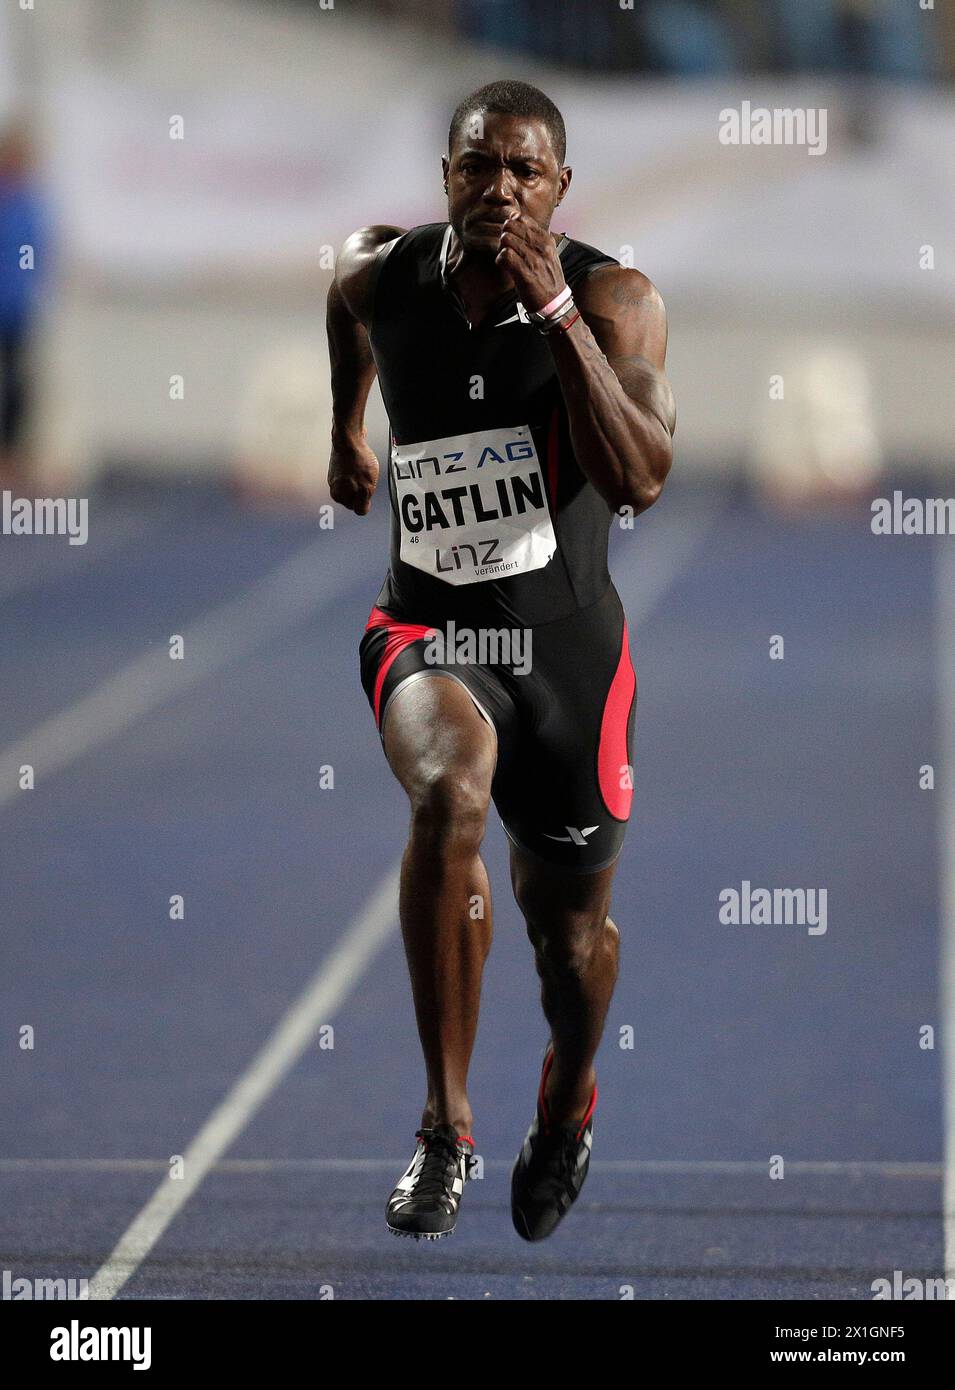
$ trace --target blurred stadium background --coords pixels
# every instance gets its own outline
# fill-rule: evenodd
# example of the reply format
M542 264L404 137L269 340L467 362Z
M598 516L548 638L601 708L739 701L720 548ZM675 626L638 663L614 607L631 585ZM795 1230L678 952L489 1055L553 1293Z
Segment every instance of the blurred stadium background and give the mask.
M951 491L955 432L955 24L951 6L894 0L334 0L41 0L0 10L0 228L6 424L0 488L90 497L89 545L0 536L0 813L5 957L0 990L6 1037L31 1024L38 1044L7 1067L0 1119L0 1262L20 1276L100 1277L100 1297L311 1297L328 1282L341 1297L662 1298L868 1298L874 1277L955 1272L955 1128L938 1051L918 1043L925 1025L955 1033L955 953L940 928L955 915L955 786L942 778L955 731L951 538L874 538L868 504L877 493ZM597 1150L581 1209L547 1248L525 1249L508 1228L505 1173L529 1120L542 1036L532 964L508 893L504 839L495 818L485 848L498 900L473 1081L487 1181L475 1185L450 1252L386 1242L382 1209L416 1124L421 1072L391 899L406 817L359 688L356 647L386 564L387 505L320 530L330 427L324 300L342 237L369 221L411 226L445 217L440 168L451 110L471 88L507 75L539 84L564 111L574 183L556 227L635 264L658 284L670 313L669 371L678 399L677 465L661 503L629 533L612 528L612 570L628 611L640 688L636 814L614 892L624 966L602 1054ZM717 925L717 892L741 882L828 886L829 934ZM827 151L720 143L719 112L742 104L828 110ZM265 1066L269 1086L240 1088L304 987L311 1030ZM202 1184L187 1207L154 1205L173 1153ZM375 391L369 437L383 459L387 426ZM787 1182L764 1180L770 1154L786 1155ZM314 1046L314 1028L334 1020L335 1051ZM785 634L786 662L768 660L769 635ZM185 661L169 661L169 634L185 634ZM185 896L185 921L169 919L172 894ZM35 270L19 268L23 244L36 246Z
M443 216L439 167L449 113L461 94L494 75L518 75L543 87L565 111L576 182L562 219L567 231L643 268L663 291L672 324L670 366L681 404L680 471L685 476L769 466L808 467L813 418L843 414L846 468L881 455L903 468L951 468L955 271L948 255L923 268L919 248L933 244L955 217L955 26L949 6L927 11L915 0L639 0L634 5L487 0L255 4L250 0L73 0L5 14L0 22L1 109L28 125L49 210L49 239L35 277L46 285L36 342L29 449L37 475L86 486L114 469L210 478L238 472L262 486L312 493L322 487L329 411L322 305L336 248L354 226L383 218L408 226ZM826 106L829 150L821 159L798 147L729 147L718 142L718 111L746 100L766 106ZM767 405L769 371L783 371L806 411L802 439L788 439ZM169 401L169 376L183 374L184 400ZM183 139L169 138L173 116L183 116Z

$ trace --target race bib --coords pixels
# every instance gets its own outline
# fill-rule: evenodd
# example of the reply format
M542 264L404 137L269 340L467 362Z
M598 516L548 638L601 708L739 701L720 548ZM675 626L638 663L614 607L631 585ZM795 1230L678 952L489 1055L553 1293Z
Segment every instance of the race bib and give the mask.
M460 585L513 576L546 566L557 548L543 476L529 426L516 426L404 445L393 444L391 458L400 522L400 560L449 584Z

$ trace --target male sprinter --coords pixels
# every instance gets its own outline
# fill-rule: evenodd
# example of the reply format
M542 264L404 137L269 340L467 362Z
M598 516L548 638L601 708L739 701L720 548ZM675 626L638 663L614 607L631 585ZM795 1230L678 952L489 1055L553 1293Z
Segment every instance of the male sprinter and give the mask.
M482 969L491 941L490 892L480 850L492 797L510 840L512 885L534 949L549 1033L534 1119L512 1173L512 1217L519 1235L532 1242L548 1236L578 1196L588 1167L596 1093L594 1062L616 976L618 933L609 913L613 874L629 817L635 684L624 615L606 565L612 515L625 506L641 513L657 499L671 464L675 406L664 373L666 322L661 298L644 275L548 227L570 184L562 116L545 94L523 82L501 81L475 91L454 112L443 170L449 220L411 229L370 225L347 238L327 306L334 406L329 481L333 500L365 516L380 469L365 437L364 408L376 371L392 429L388 482L392 514L390 566L360 645L361 672L390 766L410 800L410 835L401 870L400 916L428 1087L414 1158L387 1203L387 1224L394 1233L434 1239L452 1233L473 1149L467 1075L477 1023ZM477 658L462 663L452 634L468 634Z

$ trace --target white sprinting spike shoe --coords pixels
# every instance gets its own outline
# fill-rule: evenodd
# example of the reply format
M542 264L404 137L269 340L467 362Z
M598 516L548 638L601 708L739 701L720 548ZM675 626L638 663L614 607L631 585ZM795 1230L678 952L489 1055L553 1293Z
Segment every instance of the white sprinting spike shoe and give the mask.
M459 1136L451 1125L440 1124L435 1127L416 1131L417 1148L411 1163L389 1198L386 1214L388 1228L396 1235L435 1240L452 1233L474 1150L472 1136Z

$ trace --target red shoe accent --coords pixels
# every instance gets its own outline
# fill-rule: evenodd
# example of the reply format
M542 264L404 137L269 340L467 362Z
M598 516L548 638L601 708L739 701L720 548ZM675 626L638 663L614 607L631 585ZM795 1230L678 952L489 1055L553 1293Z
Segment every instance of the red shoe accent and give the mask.
M544 1129L548 1134L551 1128L550 1119L545 1100L545 1087L547 1078L551 1069L554 1057L553 1045L550 1044L543 1065L538 1097L538 1104L544 1124ZM598 1096L598 1088L595 1084L588 1107L576 1133L578 1141L594 1112Z
M538 1097L538 1105L544 1124L545 1133L550 1131L550 1119L545 1100L545 1089L546 1081L552 1066L554 1055L553 1045L550 1044L543 1064Z
M474 1142L472 1135L456 1135L459 1142L463 1141L469 1143L473 1148ZM422 1140L426 1148L427 1146L427 1141ZM416 1133L415 1138L419 1137Z
M576 1135L578 1143L587 1124L590 1120L594 1112L598 1095L598 1089L596 1084L587 1110Z

